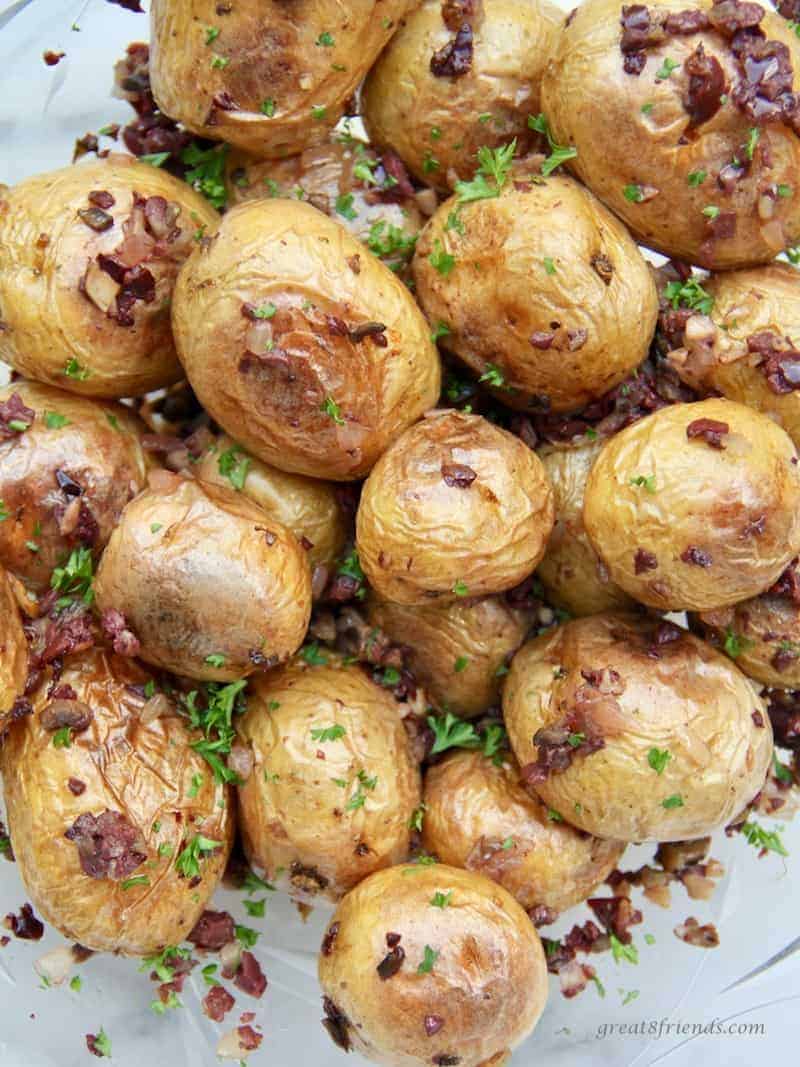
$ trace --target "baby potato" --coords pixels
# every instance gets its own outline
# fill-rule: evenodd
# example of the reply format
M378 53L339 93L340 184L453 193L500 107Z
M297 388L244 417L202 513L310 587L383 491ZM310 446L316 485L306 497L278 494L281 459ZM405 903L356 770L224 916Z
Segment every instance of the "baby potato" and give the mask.
M501 884L528 911L543 906L556 914L586 899L617 865L625 847L622 843L594 838L577 830L519 784L519 767L511 755L498 765L479 752L462 750L449 755L426 772L423 797L425 808L422 832L424 848L444 863L478 872Z
M657 623L630 615L606 614L569 622L527 643L516 655L504 687L503 712L512 748L521 766L522 781L574 825L596 836L629 842L688 840L712 833L741 812L762 787L771 758L773 740L767 712L754 686L727 658L690 633L668 623Z
M190 186L156 167L137 162L133 157L115 154L103 159L34 176L1 193L0 205L0 358L25 376L86 396L116 398L140 395L176 382L182 376L170 328L170 302L177 271L195 244L196 232L215 229L219 215Z
M542 108L550 123L554 141L577 149L569 168L627 224L638 241L671 257L712 269L728 269L766 262L800 238L800 190L796 189L800 155L795 94L800 88L800 45L790 26L760 5L739 15L739 8L704 0L665 0L656 8L624 7L619 0L588 0L577 8L560 36L541 83Z
M2 737L10 719L10 713L17 697L23 692L26 680L28 663L28 649L16 600L7 574L0 565L0 745L2 745Z
M119 611L141 646L138 655L146 662L197 680L230 681L284 661L301 645L310 619L311 589L309 565L304 552L291 533L243 495L221 487L161 472L156 483L127 506L100 562L93 587L99 612Z
M350 892L338 906L323 941L318 970L326 1018L322 1022L335 1043L348 1052L351 1048L370 1060L393 1067L456 1063L463 1067L485 1067L505 1063L511 1051L534 1029L547 999L547 970L541 943L530 919L506 890L478 874L439 864L431 866L400 865L371 875Z
M227 787L216 783L203 759L190 746L182 722L172 714L146 720L141 714L145 701L130 688L143 686L150 677L131 661L95 649L67 659L53 692L48 678L31 697L33 713L14 723L0 752L8 826L23 883L37 911L66 938L93 950L142 957L183 941L202 913L222 876L235 832Z
M348 100L410 6L409 0L350 0L346 5L330 0L305 0L287 5L284 0L237 0L236 4L221 5L214 0L153 0L151 7L150 77L153 93L160 109L195 133L238 146L267 159L292 155L324 140L345 109Z
M242 204L227 214L211 244L197 248L180 275L173 304L173 326L178 350L190 383L204 407L223 429L264 462L290 472L336 480L363 478L391 441L435 403L440 387L440 363L426 322L403 283L338 224L306 203L264 199Z
M516 138L520 148L532 142L527 117L540 111L539 86L546 62L552 53L563 13L547 0L528 0L523 4L509 0L486 0L476 5L425 0L405 20L368 75L362 94L363 118L372 141L392 147L419 180L447 192L456 178L472 178L478 149L485 145L493 148Z
M367 602L367 618L370 624L379 628L394 642L408 648L406 662L430 700L464 718L479 716L491 706L499 704L501 683L507 661L524 640L533 622L533 613L513 608L501 596L462 600L452 603L397 604L371 593Z
M251 864L275 880L284 871L285 887L294 898L313 902L319 896L335 901L374 870L405 860L410 844L409 820L420 801L420 777L397 703L389 691L375 684L357 665L346 666L334 657L319 653L315 666L300 660L254 680L248 694L248 712L236 723L240 739L253 753L253 773L238 790L240 823L245 851Z
M149 461L141 446L142 423L127 407L80 397L46 385L20 380L0 386L0 519L0 563L33 590L40 592L49 586L53 569L66 560L72 550L84 546L99 554L117 524L123 508L145 485Z
M558 412L573 411L618 385L646 356L657 318L657 293L650 269L625 228L594 196L568 177L530 178L530 171L520 162L506 180L500 195L463 203L458 195L443 203L420 235L412 266L418 298L431 324L443 323L448 329L441 343L479 374L504 404L524 411L532 406Z
M793 442L770 418L744 406L720 398L697 403L669 405L621 431L606 443L592 467L585 489L584 526L612 581L637 600L660 610L703 610L730 605L760 593L773 584L800 548L800 476Z
M479 597L511 589L532 572L541 559L553 524L553 492L539 459L522 441L479 416L453 411L439 411L409 430L381 457L363 487L356 523L356 540L360 561L369 583L381 597L402 604L452 603L463 597Z

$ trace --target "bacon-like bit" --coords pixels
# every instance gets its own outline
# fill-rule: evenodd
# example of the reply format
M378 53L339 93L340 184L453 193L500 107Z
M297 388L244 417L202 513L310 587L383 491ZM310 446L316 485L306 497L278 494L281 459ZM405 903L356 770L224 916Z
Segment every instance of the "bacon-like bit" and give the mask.
M77 213L83 222L92 229L97 232L104 232L112 227L114 223L113 217L105 211L97 207L90 207L92 208L79 209Z
M473 55L473 34L471 25L465 21L460 27L455 36L440 49L433 54L429 64L431 73L436 77L442 78L447 77L456 78L467 74L472 67Z
M329 997L323 996L323 1007L325 1015L322 1024L335 1044L345 1052L349 1052L352 1046L348 1031L351 1024L346 1016Z
M538 928L543 926L552 924L557 919L558 915L554 909L546 905L541 904L535 906L528 911L529 916L534 925Z
M455 463L443 463L441 467L442 478L448 487L453 487L461 489L468 489L475 480L477 476L476 472L470 467L466 465Z
M651 552L640 547L636 551L634 558L634 571L637 576L647 571L657 569L658 565L657 557Z
M771 331L762 331L747 337L748 351L761 357L758 365L771 390L778 395L784 395L792 392L800 387L800 351L794 348L788 340L783 340L776 334Z
M367 338L372 337L374 343L380 347L387 347L388 343L386 336L385 337L386 326L379 322L368 322L360 325L349 330L349 336L351 341L358 343Z
M721 98L725 91L725 78L721 65L715 57L706 54L701 42L684 63L684 70L688 77L688 84L683 100L683 104L690 117L692 126L697 126L710 120L717 112L721 105Z
M19 915L9 914L5 916L4 925L19 939L37 941L43 937L44 931L44 925L36 916L30 903L26 903L21 906Z
M398 973L402 966L405 958L405 952L401 945L397 945L383 958L376 968L379 977L384 981L388 980Z
M441 1031L444 1026L445 1022L444 1018L435 1014L429 1014L424 1017L424 1028L427 1036L431 1037Z
M686 435L689 440L700 438L706 442L709 446L717 450L723 450L725 446L722 438L729 433L729 424L724 422L708 418L700 418L693 421L687 426Z
M225 911L219 911L205 910L202 914L192 930L186 939L200 949L212 951L218 951L235 940L235 924L229 913Z
M81 814L63 836L76 844L82 870L91 878L119 881L128 878L147 858L146 854L139 850L140 838L138 830L119 812L106 810L97 817L90 813Z
M250 952L246 950L242 952L239 967L234 978L234 984L245 993L259 999L267 988L267 980L256 957Z
M767 590L768 595L782 597L789 599L794 603L800 605L800 572L798 568L798 559L794 558L778 579L776 583Z
M586 757L605 747L605 741L592 720L576 711L563 719L537 731L533 738L533 742L537 747L537 757L535 762L527 764L521 768L520 776L524 785L531 786L546 780L551 773L560 773L567 770L576 756Z
M255 1031L252 1026L246 1025L237 1027L237 1033L240 1046L246 1052L253 1051L259 1048L264 1037Z
M701 925L695 917L688 917L685 921L674 928L675 936L692 946L707 949L717 947L720 942L718 931L712 923Z
M321 952L323 956L329 956L332 954L340 926L339 922L333 922L326 932L321 945Z
M82 781L74 777L70 777L68 780L67 785L70 792L75 796L80 796L86 791L86 784Z
M111 193L105 190L92 190L88 195L88 199L91 204L104 210L115 206L115 198Z
M690 545L682 552L680 557L683 562L692 565L707 568L711 566L713 562L711 555L704 550L696 546Z
M613 278L614 269L613 264L609 257L603 253L598 253L593 255L590 261L592 268L605 285L609 286Z
M629 931L629 927L642 922L642 914L640 910L634 909L629 899L624 896L616 896L609 898L592 898L587 900L588 905L609 933L613 933L623 944L630 944L632 937Z
M207 1017L216 1022L222 1022L225 1016L235 1003L235 998L221 985L215 985L208 992L202 1002L203 1010Z
M35 420L35 411L25 405L19 393L13 392L6 402L0 402L0 441L7 440L20 435L28 430Z
M88 728L94 717L94 713L91 707L80 701L73 699L56 698L46 705L40 714L39 720L44 729L52 732L66 727L75 732L81 732Z
M51 67L56 65L65 57L66 53L62 51L45 50L43 54L43 59L46 65Z

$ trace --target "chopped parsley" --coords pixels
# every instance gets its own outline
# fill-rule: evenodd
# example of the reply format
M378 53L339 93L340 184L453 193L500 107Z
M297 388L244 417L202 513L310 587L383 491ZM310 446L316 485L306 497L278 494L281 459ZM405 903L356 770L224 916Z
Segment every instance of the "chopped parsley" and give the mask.
M649 476L641 475L636 475L630 479L630 485L638 487L643 487L649 494L656 494L656 477L654 474Z
M431 973L434 965L440 953L426 944L424 951L423 961L419 965L417 969L418 973L423 974Z
M444 322L440 320L431 334L431 339L433 343L437 343L441 338L449 335L451 331L448 325Z
M648 752L648 764L657 774L661 775L672 757L670 751L666 749L662 750L656 747L652 747Z
M494 388L501 388L505 387L505 378L502 372L497 366L492 363L487 363L487 370L478 378L479 382L484 382Z
M340 426L345 424L345 421L341 414L340 408L337 402L330 396L326 396L324 403L321 405L320 410L331 418L335 424Z
M730 627L728 627L725 634L723 646L725 652L730 658L735 659L744 652L748 651L753 645L753 641L743 636L738 634Z
M422 831L425 809L426 811L426 806L423 801L417 808L416 807L409 820L408 828L415 831L420 832Z
M226 478L237 491L243 490L251 462L250 457L245 454L240 446L234 445L219 455L218 462L218 470L221 475Z
M460 204L498 197L508 178L516 151L517 143L515 138L509 144L493 149L483 145L477 151L478 167L474 177L470 182L460 181L456 183L455 190Z
M80 381L86 381L90 376L90 369L83 367L73 356L65 363L64 374L68 377Z
M669 810L684 807L684 802L682 796L679 794L674 794L662 800L662 808Z
M546 117L541 113L535 116L528 115L528 127L546 137L550 154L541 166L541 174L546 177L568 160L575 158L578 153L576 148L572 146L563 146L556 143L553 138Z
M149 877L145 875L138 875L122 881L120 885L123 891L139 886L149 885L150 883Z
M320 121L326 117L327 109L324 105L312 105L311 110L311 114L313 119Z
M434 268L439 273L444 277L449 276L455 265L456 261L454 256L444 250L441 240L437 239L434 242L433 250L428 257L429 261Z
M48 429L59 429L70 424L70 420L66 417L57 413L51 412L45 412L44 417L45 424Z
M54 569L51 576L51 588L61 594L56 606L65 607L72 598L80 598L88 605L92 604L94 599L93 582L93 567L94 563L91 551L83 545L72 550L66 562Z
M274 116L276 108L275 100L271 98L266 98L261 105L261 113L270 118Z
M695 310L704 315L710 315L714 305L714 298L702 286L696 277L692 276L685 281L676 280L668 283L664 290L664 296L671 304L674 309L684 307Z
M203 149L195 142L191 142L181 153L181 160L188 168L185 174L185 180L218 210L227 205L227 193L224 181L224 169L228 146L224 145Z
M747 843L761 850L770 851L785 857L789 855L777 831L768 831L763 827L749 819L742 826L741 831Z
M208 838L201 834L195 834L187 843L175 860L175 866L181 876L190 879L200 876L200 861L206 858L217 849L221 847L223 843Z
M139 162L142 162L157 168L161 167L170 157L171 153L168 151L164 151L164 152L144 154L138 157Z
M326 656L320 651L318 642L314 641L304 646L299 653L300 658L310 665L326 665L328 661Z
M65 726L53 732L52 739L53 746L58 749L67 748L71 748L71 729L69 726Z
M680 63L666 56L661 66L655 76L657 80L661 81L669 78L675 69L679 67Z
M469 664L469 658L464 656L459 656L455 661L454 666L454 670L456 673L460 673L464 671Z
M245 909L250 917L263 918L265 913L266 897L259 900L246 900L243 902Z
M356 790L349 799L346 806L346 810L351 811L358 810L364 806L366 799L366 794L365 790L373 791L376 787L378 781L377 776L369 777L364 770L359 770L357 777Z
M243 691L248 683L245 678L225 685L218 683L207 683L201 690L193 690L183 698L183 704L191 727L202 731L204 736L198 740L190 742L190 747L200 754L210 765L217 783L238 783L238 775L227 766L224 757L230 753L236 733L233 723L233 716L244 711L246 704Z
M212 69L217 69L221 70L226 68L230 62L230 58L216 54L212 57L210 65Z
M190 799L194 799L198 794L203 784L203 776L197 773L194 773L191 780L191 785L187 795Z
M252 929L241 924L237 924L234 926L236 939L247 949L253 948L257 942L260 935L258 931Z
M639 203L643 201L644 197L644 192L640 184L628 184L623 189L623 194L626 200L633 203Z
M751 127L748 132L748 137L745 146L745 154L749 162L753 160L755 151L760 139L760 131L758 127Z
M315 42L317 46L329 48L334 46L335 40L331 33L326 31L321 33Z
M430 901L431 906L439 908L443 910L451 904L453 895L453 891L451 890L445 893L437 890Z
M687 182L690 187L697 187L704 183L707 177L707 172L702 169L690 172L687 176Z
M550 257L544 257L543 262L544 267L545 271L548 275L552 275L556 274L556 267L552 258Z
M346 734L346 729L337 723L330 726L321 728L311 728L311 734L312 740L319 742L333 742L338 740Z
M774 773L777 780L784 784L789 785L793 784L793 777L789 768L778 760L777 754L773 753L773 763Z
M623 944L615 934L611 933L609 936L612 953L615 962L619 962L623 960L632 964L638 964L639 960L638 955L638 950L634 944Z
M92 1044L93 1044L94 1054L104 1058L110 1058L112 1048L110 1039L102 1027L101 1027L98 1034L94 1036Z
M210 26L205 28L205 42L206 46L211 45L216 40L220 33L220 29L218 27Z
M335 209L338 214L349 221L356 219L359 213L353 208L354 194L350 193L338 196L335 202Z
M459 578L453 585L451 590L457 597L464 597L468 595L468 586Z
M720 215L720 208L715 205L708 205L702 209L702 214L711 221L715 220Z

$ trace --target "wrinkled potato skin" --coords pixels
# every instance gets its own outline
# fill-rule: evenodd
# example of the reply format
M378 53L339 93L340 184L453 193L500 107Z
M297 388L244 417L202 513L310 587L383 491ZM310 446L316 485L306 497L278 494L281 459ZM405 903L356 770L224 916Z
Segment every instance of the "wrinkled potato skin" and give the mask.
M772 732L765 709L752 683L724 656L688 632L659 648L659 657L651 656L654 625L631 616L608 614L572 621L526 644L516 655L504 687L503 712L513 751L522 767L536 760L537 748L532 739L538 729L559 721L576 706L578 690L586 684L580 671L611 668L619 673L624 692L611 698L615 722L604 729L605 747L588 755L577 755L568 770L553 774L535 787L542 799L576 826L596 836L624 841L669 841L699 838L726 824L746 806L762 786L772 754ZM660 775L648 765L648 753L653 746L672 755ZM663 808L663 799L680 794L684 806ZM585 717L601 726L591 703ZM759 728L751 716L759 710L765 725Z
M126 504L144 487L150 462L139 441L145 427L130 410L119 405L76 396L49 386L20 380L0 387L0 403L16 392L36 415L30 429L0 443L0 496L10 517L0 524L0 563L33 590L40 591L49 587L52 572L77 543L61 533L55 506L66 506L70 500L58 487L56 471L61 470L84 489L82 497L100 528L95 548L98 552L106 544ZM46 413L58 414L70 420L64 427L49 429L45 421ZM38 544L38 552L30 551L25 542Z
M338 504L334 487L322 481L288 473L248 456L249 462L242 491L243 495L258 504L269 517L288 529L299 542L304 537L313 544L306 554L312 569L318 565L332 566L343 550L347 532L343 514ZM206 452L194 470L200 480L231 489L230 480L218 470L221 455L235 446L235 441L222 434L213 449Z
M554 491L556 523L537 573L545 589L549 602L575 616L585 616L609 610L630 609L635 603L609 579L587 535L583 522L583 505L586 482L592 466L602 448L602 442L597 441L568 448L546 447L538 452Z
M404 605L385 600L372 593L367 603L367 617L370 624L378 627L395 642L408 648L407 662L416 679L424 689L428 699L464 718L476 717L500 701L501 678L497 673L523 641L533 621L533 613L511 608L501 596L444 604ZM462 670L456 670L456 662L462 659L468 660Z
M458 1056L461 1067L483 1067L505 1062L505 1057L534 1029L547 999L547 971L540 940L528 916L505 889L477 874L439 864L431 867L399 866L375 874L363 881L342 900L328 929L338 922L338 932L327 955L324 950L319 956L318 973L323 992L350 1021L346 1031L355 1049L370 1060L391 1067L421 1067L442 1056ZM398 932L406 957L400 970L386 983L375 970L387 953L386 933ZM419 975L416 969L424 957L426 944L438 952L430 975ZM423 1021L429 1013L445 1018L445 1025L434 1036L427 1036ZM435 892L452 892L451 904L443 909L430 907Z
M153 93L161 109L199 135L236 145L265 158L282 158L322 141L344 111L346 103L410 6L410 0L350 0L346 5L334 0L301 0L288 5L280 0L238 0L223 17L215 0L155 0L151 6L150 73ZM215 95L227 92L238 107L232 111L213 107L213 122L208 122ZM211 45L206 42L206 31L211 25L221 31ZM330 33L335 43L328 47L315 43L323 33ZM266 116L261 109L266 99L274 100L274 115ZM217 70L210 65L215 54L228 63ZM314 118L312 108L325 107L322 118Z
M769 687L791 689L800 688L800 659L796 656L800 647L800 607L787 598L766 594L727 608L701 613L697 618L708 641L717 647L723 648L728 630L741 640L739 653L735 658L736 666L749 677ZM785 665L780 671L772 661L787 642L789 647Z
M246 497L221 487L176 477L170 492L145 491L126 508L100 562L93 587L100 612L113 608L121 612L141 643L140 657L146 662L197 680L230 681L249 675L256 668L250 654L252 650L285 661L302 643L310 618L311 592L309 565L304 552L292 534ZM205 660L220 653L226 658L223 666L215 667ZM273 544L267 544L266 531L274 536Z
M497 147L516 138L521 149L532 141L526 118L540 111L539 83L563 19L562 11L545 0L529 0L521 4L512 0L483 0L483 19L473 20L473 55L471 69L458 78L433 76L430 69L431 57L455 36L443 23L441 0L425 0L405 21L370 72L364 86L362 104L364 121L372 141L392 147L419 180L447 193L454 178L471 179L477 166L476 155L479 146ZM441 137L433 138L430 130L439 128ZM440 165L432 170L431 158ZM491 120L479 119L490 113Z
M766 416L731 401L714 399L692 404L676 404L660 410L617 434L607 442L591 470L585 491L584 525L612 580L638 601L661 610L703 610L730 605L760 593L774 583L800 548L800 468L792 462L796 452L790 438ZM687 427L698 418L708 418L729 424L723 450L712 449L702 438L687 439ZM654 554L658 566L636 573L636 556L640 550ZM680 558L692 547L710 555L710 566L698 565ZM654 476L655 493L631 483L632 478Z
M356 540L361 564L368 581L380 596L401 604L426 605L435 597L441 605L459 601L454 585L463 581L471 598L506 591L527 577L540 561L554 521L553 493L538 457L518 439L479 416L447 411L430 416L407 432L380 459L363 487L356 523ZM477 476L468 489L446 485L441 466L449 464L467 465Z
M130 217L134 191L143 197L160 196L182 207L175 225L193 234L201 225L211 232L220 217L190 186L158 168L115 154L102 161L83 163L29 178L3 193L0 203L0 316L6 327L0 334L0 357L23 375L87 397L117 398L141 395L180 380L181 372L170 328L170 298L183 253L176 263L167 257L144 261L156 278L156 298L151 304L137 301L133 308L134 326L120 326L78 288L89 264L99 253L113 254L124 241L122 225ZM91 229L76 213L91 206L87 195L94 190L109 191L117 203L106 209L115 224L101 233ZM73 358L90 374L85 380L65 375L65 365Z
M617 385L645 358L657 318L657 292L648 265L621 223L594 197L570 178L555 175L536 184L525 181L531 172L519 163L513 173L521 189L509 178L500 197L464 204L459 211L464 233L446 227L458 198L443 203L421 234L413 262L413 273L420 302L431 323L445 322L450 330L441 343L480 375L497 366L506 380L495 396L506 405L524 410L546 398L552 411L573 411ZM559 326L568 331L586 330L585 344L570 353L562 342L547 349L535 348L530 340L533 333L551 333ZM430 263L429 255L440 247L455 257L455 266L445 277ZM592 258L603 255L612 263L613 272L607 285L592 265ZM553 273L548 273L544 261L552 259Z
M258 678L248 693L248 712L236 723L240 739L251 748L255 760L252 774L238 791L240 822L245 850L251 864L275 878L282 867L290 895L313 902L319 895L335 901L374 870L405 860L410 842L409 820L421 797L420 775L401 718L399 706L390 693L373 683L358 666L344 666L329 656L327 665L311 666L298 660L280 670ZM363 770L368 778L377 777L374 789L362 788L366 798L362 807L347 811L347 803L357 790L357 773ZM341 725L346 734L333 741L314 740L311 730ZM297 865L314 871L320 882L297 874ZM346 790L332 779L347 780ZM363 856L357 851L362 844L368 846Z
M560 912L586 899L616 867L625 847L622 843L583 836L568 823L549 820L547 806L520 786L518 765L511 755L498 767L481 753L461 750L430 768L426 773L424 794L423 847L444 863L478 872L503 885L527 911L541 904ZM514 843L508 850L502 846L510 837Z
M28 650L16 599L13 593L10 581L5 571L0 566L0 744L2 744L2 736L9 720L8 714L16 699L22 692L25 686L28 663Z
M263 199L239 206L228 213L210 247L196 250L181 273L173 304L173 326L178 350L192 387L211 416L258 458L286 471L335 480L363 478L389 443L437 401L440 385L440 363L427 323L403 284L342 227L306 203ZM271 359L246 356L250 323L241 310L246 301L260 307L270 302L279 310L270 320L277 356ZM332 333L326 314L342 318L350 328L377 321L386 326L387 347L379 347L370 336L360 342ZM342 426L323 407L329 398L338 405ZM358 256L358 274L352 268L353 256Z
M8 825L20 873L36 910L68 939L92 949L134 956L148 955L184 940L202 913L222 875L235 833L228 789L215 783L207 763L190 748L184 726L177 717L161 717L143 725L138 718L143 702L127 690L125 685L145 683L150 677L130 661L96 650L68 659L59 683L73 686L78 698L94 710L94 720L87 730L73 736L70 748L55 749L52 734L42 727L39 714L48 703L48 680L32 697L34 714L15 724L0 752ZM76 845L63 836L82 813L100 814L105 810L120 811L140 832L148 858L132 875L146 874L151 884L122 889L118 881L91 878L82 871ZM198 832L224 846L200 861L202 882L181 878L174 864L187 839ZM74 796L66 784L71 776L87 785L81 796ZM171 856L159 855L159 845L171 845ZM203 782L193 797L198 774Z
M748 174L738 181L732 195L722 195L715 179L746 142L752 122L730 98L710 120L693 129L682 100L689 83L683 64L699 44L722 65L727 93L741 76L727 41L715 32L667 37L661 45L646 50L646 66L638 77L625 73L620 45L620 0L587 0L565 28L541 80L542 107L557 143L576 146L578 155L568 163L573 172L625 222L639 242L670 256L712 269L729 269L768 261L800 237L800 200L798 196L776 199L774 218L779 224L776 237L758 216L757 205L763 186L785 183L795 187L800 158L800 141L788 126L774 123L761 127L761 146L769 145L772 166L766 167L759 148ZM791 55L795 91L799 90L800 52L796 36L780 17L767 11L760 26L768 38L786 43ZM711 203L736 212L737 222L735 237L706 244L709 234L703 209ZM639 203L628 201L623 192L630 183L659 189L659 195ZM681 65L668 78L657 80L655 75L667 57ZM686 0L664 0L659 10L676 12L687 9ZM709 178L697 187L688 185L688 173L705 169ZM710 9L711 0L695 0L689 8ZM649 114L641 111L645 104L654 104Z

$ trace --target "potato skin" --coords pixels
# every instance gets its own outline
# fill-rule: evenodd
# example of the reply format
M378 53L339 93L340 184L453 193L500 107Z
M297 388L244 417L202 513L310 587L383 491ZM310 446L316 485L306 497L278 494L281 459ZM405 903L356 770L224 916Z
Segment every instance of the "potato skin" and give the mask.
M476 597L509 590L532 572L540 560L553 524L553 493L540 461L520 440L479 416L442 410L410 429L381 457L363 488L356 521L356 539L361 565L370 584L380 596L401 604L425 604L435 598L442 604L456 602L461 594ZM445 470L455 464L469 468L476 476L467 488L447 484Z
M69 167L32 177L3 192L0 208L0 316L6 327L0 334L0 357L22 374L80 395L109 398L135 396L169 385L182 377L170 328L169 306L177 270L195 243L191 237L201 226L213 231L220 216L191 187L158 168L116 154L105 159ZM82 281L100 253L111 255L126 247L125 259L141 263L155 277L155 298L150 302L136 301L131 311L133 326L122 326L82 290ZM181 207L175 225L182 233L172 244L168 238L157 243L144 227L143 212L133 213L134 194L147 198L158 196ZM91 191L106 191L116 202L105 210L114 224L100 233L85 223L77 213L93 207L88 198ZM126 236L123 228L134 213L139 221L133 231L143 237ZM75 360L86 378L64 373L69 360ZM100 279L118 289L109 275L99 271ZM144 242L144 252L133 252L134 242Z
M533 183L524 162L517 165L499 197L465 204L458 210L463 232L447 226L459 200L455 197L442 204L420 235L412 267L418 298L431 324L444 322L450 330L441 343L480 375L497 366L505 379L495 396L506 405L527 411L533 403L553 411L573 411L617 385L646 357L657 317L657 293L650 269L626 230L599 201L572 179L556 175ZM431 264L430 255L442 249L456 258L454 268L445 276ZM530 339L537 334L543 339L537 348Z
M484 1067L505 1061L504 1056L532 1031L543 1010L547 996L547 971L541 943L529 918L506 890L478 874L439 864L428 867L404 865L375 873L350 892L337 907L319 958L318 973L323 993L346 1019L346 1033L355 1050L374 1062L395 1067L417 1067L443 1057L458 1057L461 1067ZM382 981L376 969L390 951L386 939L388 932L399 934L405 957L398 973ZM426 945L438 953L429 974L417 974L418 965L424 960ZM423 1022L432 1014L445 1020L439 1032L429 1037ZM450 905L442 909L430 906L436 892L452 893Z
M42 726L41 711L49 704L48 681L31 697L35 712L15 724L0 752L9 830L20 872L36 911L68 938L94 950L134 956L148 955L184 940L202 912L223 873L235 832L228 788L215 783L207 763L190 748L183 724L174 716L157 718L144 725L138 716L144 702L125 687L144 684L150 677L132 662L96 649L67 659L58 685L71 685L79 700L93 708L94 718L87 730L73 736L70 748L54 748L53 735ZM139 831L148 860L133 872L133 877L145 874L151 883L123 889L119 881L89 877L81 868L76 844L63 835L84 812L99 815L105 810L118 811ZM188 839L199 832L223 846L200 861L201 882L180 877L174 862ZM67 785L71 777L85 784L85 790L76 797ZM171 855L159 854L160 845L171 846ZM203 780L194 795L197 775Z
M706 639L716 647L724 649L727 634L731 633L738 641L739 652L735 657L736 666L752 679L772 688L800 689L800 607L787 598L766 593L727 608L703 612L695 617Z
M767 417L731 401L714 399L692 404L676 404L659 411L616 434L605 444L588 477L583 514L587 533L613 581L640 602L662 610L703 610L732 604L757 594L772 585L800 548L800 476L791 439ZM689 425L702 418L723 422L729 426L722 449L711 448L701 437L687 438ZM655 477L652 491L632 480Z
M23 691L26 681L28 662L28 650L16 599L8 576L0 565L0 745L2 745L2 736L10 719L10 711L16 699Z
M299 659L279 670L257 678L248 692L248 711L236 722L240 739L251 748L255 760L252 774L238 790L240 823L245 850L250 863L275 879L283 869L290 895L312 902L320 896L336 900L374 870L405 860L410 847L409 819L421 800L420 776L401 718L399 706L390 693L373 683L358 666L346 666L330 655L326 664L311 666ZM335 740L314 739L312 730L343 726L345 733ZM365 798L363 804L348 809L348 803L360 792ZM367 784L359 785L359 772ZM348 783L345 789L333 779Z
M151 6L150 74L152 89L160 108L198 134L239 146L265 158L282 158L323 140L344 111L345 104L411 4L409 0L350 0L345 6L335 0L301 0L288 5L280 0L239 0L222 18L215 0L154 0ZM234 109L215 106L215 97L234 101ZM209 26L220 31L211 44L206 38ZM271 99L274 111L268 116L261 107ZM327 32L333 43L325 47L319 40Z
M127 407L77 396L43 384L20 380L0 387L0 402L5 402L15 392L36 415L29 429L0 443L0 497L10 517L0 524L0 563L33 590L40 591L49 587L52 571L78 543L64 512L74 498L60 490L56 472L66 474L83 489L81 499L99 527L93 549L101 551L117 524L124 506L144 487L150 462L141 445L142 423ZM48 428L47 414L69 419L63 426ZM28 542L38 544L38 551L31 551Z
M533 621L533 613L512 608L502 597L462 600L449 604L431 603L416 605L397 604L383 599L371 591L367 603L367 617L370 624L378 627L395 642L408 648L407 663L429 699L463 718L476 717L500 701L501 677L497 672L523 641Z
M511 755L498 766L479 752L456 751L426 771L424 788L423 846L444 863L478 872L501 884L528 911L541 904L559 913L587 898L615 867L625 848L623 843L584 836L568 823L551 820L546 805L523 788L519 781L519 767ZM514 841L509 849L502 846L509 838Z
M238 206L226 215L209 247L196 249L178 278L173 305L173 326L179 354L197 397L215 420L257 457L283 470L336 480L353 480L364 476L387 445L437 400L440 384L440 363L427 323L403 284L337 223L305 203L263 199ZM346 331L375 321L385 325L386 348L370 336L354 342ZM278 312L253 324L242 311L248 301L260 309L271 303ZM255 345L258 337L259 354L248 353L248 344Z
M97 610L117 609L141 642L140 657L146 662L198 680L231 681L248 675L258 668L257 653L274 663L287 659L302 643L309 622L311 601L310 571L305 553L291 533L244 496L216 485L174 477L164 491L148 490L127 506L100 562L94 585ZM222 654L225 662L217 667L207 659Z
M513 750L522 768L536 760L538 749L532 739L539 729L558 722L576 709L605 736L605 747L588 755L578 754L566 771L553 773L534 787L541 798L579 828L600 837L629 841L671 841L701 837L730 822L762 787L772 754L772 733L766 710L752 683L725 657L689 632L655 648L654 622L620 614L606 614L572 621L526 644L516 655L504 688L503 713ZM592 688L581 671L616 671L619 677L610 696ZM649 765L648 754L653 747L671 754L661 774ZM680 795L683 806L663 807L664 800ZM753 712L760 712L761 727L754 721Z
M573 172L625 222L638 241L664 254L711 269L729 269L767 261L800 238L800 197L775 198L773 219L761 220L757 206L765 186L788 184L795 188L800 156L800 138L787 126L776 123L760 126L760 142L748 171L737 181L732 195L723 195L717 184L717 176L746 145L752 121L730 98L711 119L694 128L682 101L690 80L682 65L699 45L722 66L727 93L741 76L727 41L715 32L666 37L662 44L646 50L646 65L639 77L625 73L621 49L620 0L586 0L563 31L541 81L542 108L558 143L576 146L578 155L568 163ZM796 92L799 87L800 49L793 31L775 13L765 13L761 27L768 38L782 42L789 48ZM711 234L703 209L711 203L736 213L736 232L732 238L708 241ZM659 11L709 10L711 0L664 0ZM627 199L623 192L629 184L657 189L657 195L637 203ZM680 65L668 78L659 79L655 76L667 57ZM688 174L703 170L709 178L699 185L689 185Z

